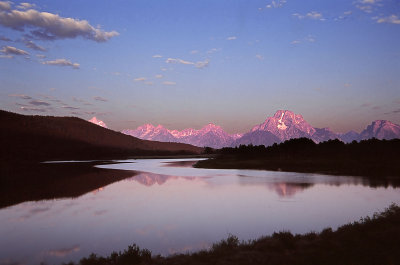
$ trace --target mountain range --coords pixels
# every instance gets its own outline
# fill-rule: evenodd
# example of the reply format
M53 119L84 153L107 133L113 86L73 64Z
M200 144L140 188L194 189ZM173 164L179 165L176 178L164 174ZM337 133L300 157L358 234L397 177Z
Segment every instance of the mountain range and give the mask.
M191 128L185 129L181 131L175 130L170 130L161 125L155 126L151 124L146 124L134 129L124 129L122 133L146 140L151 140L165 142L172 142L185 143L201 147L207 146L213 148L232 147L245 144L262 145L268 146L273 144L282 142L289 139L305 137L311 139L317 143L329 140L338 139L346 143L373 138L390 140L388 139L400 138L400 126L389 121L385 120L378 120L374 121L364 130L360 133L354 131L350 131L346 133L338 133L334 132L328 128L317 128L312 126L300 115L288 110L279 110L271 117L267 117L264 122L255 126L245 134L227 134L221 127L211 123L198 130ZM102 122L94 118L93 119L98 123Z

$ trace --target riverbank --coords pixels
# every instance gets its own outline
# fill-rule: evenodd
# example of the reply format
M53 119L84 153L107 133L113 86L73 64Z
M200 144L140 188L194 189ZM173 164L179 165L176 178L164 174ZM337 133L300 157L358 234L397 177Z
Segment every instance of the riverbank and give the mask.
M7 168L2 168L2 175L0 179L0 209L27 201L32 201L62 198L70 198L77 197L103 187L120 180L134 176L136 173L131 171L97 168L93 166L110 162L108 161L82 162L52 163L41 163L33 161L25 161L11 165L7 163Z
M227 169L250 169L294 172L327 174L329 175L360 176L368 178L372 182L389 182L395 184L400 184L400 164L397 162L400 158L400 140L382 141L374 139L357 143L345 144L339 141L330 141L318 144L313 143L310 139L301 138L290 140L280 144L269 147L259 146L242 146L238 148L226 148L219 150L218 155L214 158L200 161L193 166L200 168Z
M81 260L78 264L82 265L91 264L105 264L109 265L130 264L210 264L267 264L272 265L279 264L302 265L316 264L335 265L339 264L368 265L398 264L400 260L399 248L400 250L400 207L392 204L387 210L371 217L364 218L359 221L341 226L335 231L329 228L325 229L320 233L309 233L301 235L294 235L289 232L280 232L248 242L240 242L236 236L230 236L226 239L214 244L210 249L193 253L173 255L168 257L152 256L151 252L145 249L141 249L135 245L129 246L124 252L114 253L107 257L101 257L94 254ZM72 262L68 265L76 264Z

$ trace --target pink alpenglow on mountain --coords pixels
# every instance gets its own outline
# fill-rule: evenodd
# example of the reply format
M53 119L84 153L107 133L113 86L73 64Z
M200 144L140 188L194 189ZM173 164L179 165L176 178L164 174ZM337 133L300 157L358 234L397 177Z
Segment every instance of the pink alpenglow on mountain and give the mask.
M94 117L88 121L99 126L106 128L108 128L107 126L103 121L99 120L95 117Z
M328 128L318 128L311 126L308 122L303 119L302 115L296 114L288 110L279 110L271 117L267 117L263 123L255 126L248 132L244 134L227 134L221 127L211 123L198 130L190 128L181 131L175 130L169 130L160 125L156 127L150 124L143 125L134 130L123 130L122 133L146 140L153 140L165 142L174 142L185 143L201 147L207 146L212 148L233 147L241 145L263 145L267 146L282 142L291 139L305 137L311 139L317 143L337 139L349 143L355 140L358 141L375 137L379 139L388 139L400 138L400 126L385 120L381 120L375 121L359 134L359 133L352 131L342 134L334 132Z
M250 132L259 131L266 131L270 132L276 136L282 141L294 138L307 137L311 136L315 133L315 129L310 124L305 121L301 115L292 112L288 110L278 110L273 117L268 117L265 122L261 124L254 127Z
M197 146L202 147L209 146L207 147L219 148L229 146L237 139L241 137L241 134L235 134L231 135L225 132L221 127L214 124L210 123L199 130L188 128L181 131L175 130L169 130L161 125L159 125L156 127L150 124L146 124L138 127L138 128L133 130L129 129L123 130L122 133L146 140L153 140L167 142L175 142L191 144Z
M362 140L371 138L384 139L388 140L398 138L400 137L400 126L389 121L383 120L376 120L371 123L365 130L360 133L360 139Z

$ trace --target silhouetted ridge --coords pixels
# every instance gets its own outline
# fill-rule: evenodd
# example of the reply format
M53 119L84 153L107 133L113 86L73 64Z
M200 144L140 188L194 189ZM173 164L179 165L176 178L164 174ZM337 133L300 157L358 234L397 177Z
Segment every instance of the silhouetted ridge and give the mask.
M156 142L143 140L101 127L79 118L73 117L30 116L13 113L0 110L1 157L9 160L16 159L33 159L37 160L48 159L71 159L86 158L90 159L119 157L130 155L155 155L179 153L200 153L202 149L186 144Z

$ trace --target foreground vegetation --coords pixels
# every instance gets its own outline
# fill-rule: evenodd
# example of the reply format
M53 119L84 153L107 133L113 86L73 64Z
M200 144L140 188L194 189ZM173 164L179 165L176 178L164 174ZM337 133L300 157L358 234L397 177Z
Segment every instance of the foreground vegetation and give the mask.
M341 175L364 176L376 179L381 179L400 178L400 139L388 140L382 140L372 139L346 144L338 140L332 140L316 144L312 140L305 138L299 138L286 141L282 143L267 147L263 146L242 146L234 148L224 148L214 151L219 155L214 159L204 160L197 163L195 167L209 168L260 169L279 171L285 171L319 173Z
M383 212L340 227L335 231L328 228L319 233L310 233L302 235L294 235L289 232L281 232L255 240L247 242L239 242L238 237L232 236L215 244L208 250L204 250L194 253L182 254L166 257L152 256L150 250L142 249L135 245L129 246L127 250L119 253L115 252L107 257L101 257L94 254L80 260L79 265L104 265L152 264L237 264L304 265L322 264L327 265L334 264L371 265L400 264L400 206L392 205ZM75 265L72 261L69 265Z

